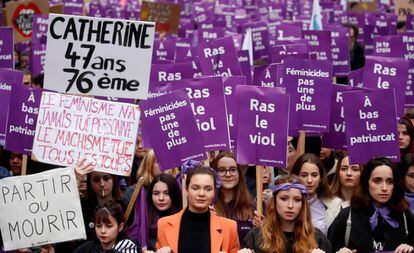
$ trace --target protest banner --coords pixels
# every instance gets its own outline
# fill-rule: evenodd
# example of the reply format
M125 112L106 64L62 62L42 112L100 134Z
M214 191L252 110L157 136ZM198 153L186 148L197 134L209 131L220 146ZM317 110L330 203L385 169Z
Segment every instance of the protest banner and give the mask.
M156 22L156 32L163 32L169 34L171 33L176 34L178 33L181 9L180 4L172 3L151 2L147 1L142 1L141 10L141 21L151 21Z
M390 57L403 58L405 53L406 53L406 49L402 41L402 36L396 36L390 35L388 36L383 36L377 37L373 39L374 51L372 55L375 56Z
M397 117L398 119L404 115L405 95L406 86L408 78L409 65L409 61L403 59L374 56L366 56L363 78L364 88L375 89L395 89L395 97Z
M155 64L162 63L166 63L173 62L175 57L176 46L175 43L175 39L166 39L162 40L155 40L154 42L153 49L154 47L153 54L152 63L157 63Z
M325 133L324 134L322 139L323 143L323 147L340 150L346 150L347 146L346 145L346 136L345 134L346 128L344 116L343 96L343 92L357 90L357 88L352 87L344 85L337 84L333 84L333 87L331 99L331 103L330 120L331 120L330 124L330 128L329 132Z
M6 15L6 25L13 27L14 31L14 36L15 42L25 42L30 41L31 37L32 29L32 23L33 15L38 14L49 14L49 6L47 0L23 0L21 1L11 1L6 3L5 11Z
M272 64L268 65L258 66L254 68L254 78L253 85L264 87L275 87L280 86L279 81L278 73L277 69L280 64Z
M47 40L44 88L64 93L81 94L105 96L109 93L114 97L137 99L147 99L148 93L154 34L154 23L75 16L50 14Z
M346 132L346 142L351 164L363 164L374 157L386 157L395 162L400 162L400 152L398 142L397 120L395 108L395 98L393 89L383 89L385 90L343 92L343 97Z
M18 84L12 84L12 88L10 96L10 105L8 114L7 127L5 139L5 145L6 149L11 151L30 155L32 151L33 142L35 134L36 125L39 109L40 102L43 90L38 88L32 89L26 87L20 83Z
M9 27L0 27L0 68L13 69L14 67L14 50L13 28Z
M224 37L198 46L197 50L199 58L201 69L204 75L208 76L212 75L217 76L237 76L241 75L241 71L237 56L234 45L233 39L230 37Z
M66 166L76 165L83 158L92 163L95 170L118 175L129 176L131 171L140 114L137 105L113 102L90 98L49 92L43 92L36 128L36 133L33 148L33 158L39 161L51 164Z
M237 162L241 164L251 164L280 167L286 167L287 150L286 146L289 126L289 95L283 94L277 89L268 87L248 86L238 85L236 89L237 105L237 118L236 122L237 128L237 135L236 148Z
M184 79L189 79L194 77L195 71L193 70L191 62L187 62L183 63L163 64L153 64L151 68L150 87L150 91L156 90L156 88L164 83L166 83L174 81L178 81Z
M204 140L204 146L207 151L225 150L229 150L229 131L227 115L227 111L224 94L224 90L222 82L222 77L204 77L206 78L194 79L187 79L172 83L172 87L174 90L179 89L185 89L190 100L198 128L202 135Z
M10 100L12 85L21 85L23 78L23 72L6 69L0 69L0 100L2 104L0 108L0 145L4 145L7 126L7 122L10 105Z
M230 141L230 149L234 149L237 136L237 125L235 125L236 118L237 112L236 93L236 89L237 85L246 85L246 76L231 76L229 77L224 77L222 78L224 90L225 99L226 103L228 120L229 131Z
M407 15L409 15L414 14L414 5L413 1L409 0L394 0L394 13L398 16L398 20L401 21L406 21L407 19Z
M30 52L30 67L33 77L38 75L44 73L44 68L46 52L47 27L48 23L48 15L34 15L33 18L32 39L31 43L32 49Z
M287 93L291 95L291 102L290 126L291 130L304 130L320 132L328 132L330 127L330 114L329 114L331 102L332 78L332 63L328 61L302 60L295 59L287 59L283 65L283 85L287 87Z
M198 43L200 43L201 44L210 42L212 40L224 37L225 31L223 27L217 27L213 28L208 28L200 29L198 32Z
M413 83L414 77L414 35L413 31L408 33L402 33L402 37L403 43L406 49L406 51L404 55L405 60L411 61L410 62L410 66L409 71L408 78L405 91L405 106L408 107L414 107L414 87Z
M5 178L0 181L1 194L0 205L0 227L5 250L12 250L32 247L80 239L86 239L86 234L75 173L73 168L58 168L41 173L25 176L18 176Z
M331 31L315 30L309 30L307 31L303 31L303 38L307 39L308 41L309 59L314 60L319 60L332 61L332 42Z
M245 34L247 30L247 29L251 29L252 42L253 56L253 60L255 61L261 59L265 59L269 58L269 34L266 23L264 22L254 22L256 23L252 23L243 25L243 34Z
M181 166L182 163L190 159L201 160L206 158L203 140L196 123L189 99L185 90L178 90L168 94L140 102L140 107L142 114L142 128L147 130L143 134L148 134L142 139L149 139L152 147L156 155L161 170L166 170Z
M332 45L331 43L332 54L333 72L335 76L343 76L350 72L350 56L349 51L350 53L349 34L349 28L339 27L332 27L331 29Z

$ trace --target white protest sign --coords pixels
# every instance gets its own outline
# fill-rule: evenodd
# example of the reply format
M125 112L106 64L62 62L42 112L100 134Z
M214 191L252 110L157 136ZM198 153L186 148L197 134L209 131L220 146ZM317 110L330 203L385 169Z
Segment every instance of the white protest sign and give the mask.
M85 228L79 196L75 175L73 168L60 168L33 175L11 177L0 180L0 214L0 226L5 250L11 250L73 240L86 238Z
M149 82L155 27L155 23L151 22L121 20L54 14L50 14L47 39L44 88L62 93L81 94L104 96L109 94L114 97L137 99L146 99L148 95Z
M96 170L118 175L129 176L131 171L135 147L136 136L138 132L140 113L137 105L101 100L91 98L47 92L42 95L32 153L33 157L42 162L66 166L76 165L80 159L85 158L92 163Z

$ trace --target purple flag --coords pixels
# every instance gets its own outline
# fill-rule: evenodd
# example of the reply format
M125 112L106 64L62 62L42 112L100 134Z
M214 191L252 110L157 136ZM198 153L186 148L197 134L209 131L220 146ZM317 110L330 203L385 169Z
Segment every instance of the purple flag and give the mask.
M283 83L287 88L287 93L291 95L291 103L290 126L291 130L306 130L320 132L329 132L330 114L325 112L330 112L332 83L332 63L327 61L302 60L289 59L285 61L283 71Z
M405 92L407 80L408 78L409 62L403 59L373 56L366 56L363 79L364 87L371 89L394 89L395 93L397 118L401 117L404 113Z
M14 69L14 55L13 44L14 46L13 37L13 28L11 27L0 27L0 68Z
M237 124L237 141L236 146L237 162L243 164L254 164L281 167L286 167L286 149L288 131L289 103L289 95L281 94L278 89L266 87L248 86L243 86L239 85L236 89L237 103L238 108L236 126Z
M234 149L237 136L237 127L235 124L236 117L237 113L236 92L236 86L239 85L244 85L246 84L246 80L245 76L232 76L230 77L223 77L223 84L227 110L229 128L230 138L230 145L231 149Z
M227 115L227 110L224 95L224 90L221 77L205 77L207 78L181 80L180 82L176 82L172 84L173 89L180 89L184 88L186 90L192 104L193 111L198 128L202 135L204 140L204 146L207 151L224 150L230 149L229 144L229 135Z
M193 70L191 62L187 62L185 63L161 64L152 64L151 68L150 83L150 91L152 91L158 86L163 84L163 83L182 80L182 79L186 79L193 78L195 71Z
M399 162L400 156L398 141L397 121L395 107L388 105L393 105L395 102L394 90L390 89L385 90L344 92L343 95L347 145L350 158L350 164L363 164L374 157L386 157L395 162Z
M332 61L332 49L331 43L332 45L331 31L311 30L307 30L309 31L303 31L303 37L308 40L309 46L308 44L309 52L309 59L317 60L321 60Z
M9 111L11 91L12 89L12 85L21 85L23 77L23 73L19 71L10 70L6 69L0 69L0 100L2 105L0 108L0 145L4 145L5 138L7 126L7 120Z
M160 165L161 170L166 170L181 166L182 162L191 159L201 160L205 159L205 150L203 146L203 139L197 127L189 98L184 90L180 90L162 96L146 100L140 101L140 107L142 115L142 128L147 130L142 134L148 134L148 138L157 158L157 160Z
M5 144L6 149L15 152L27 154L31 154L35 132L38 113L43 89L30 89L21 84L13 84L10 99L10 104L8 121L6 133Z
M219 76L236 76L241 75L241 71L237 56L235 49L234 44L232 37L227 37L219 39L198 46L198 51L199 59L202 71L204 75L208 76L212 75Z

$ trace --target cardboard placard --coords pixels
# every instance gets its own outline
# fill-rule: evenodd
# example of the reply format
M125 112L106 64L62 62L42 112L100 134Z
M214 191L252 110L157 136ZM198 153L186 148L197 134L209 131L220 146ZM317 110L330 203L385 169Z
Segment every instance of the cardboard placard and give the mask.
M164 32L168 34L178 34L180 17L181 8L179 4L167 3L159 3L143 1L141 9L141 21L151 21L156 22L156 31L160 32Z

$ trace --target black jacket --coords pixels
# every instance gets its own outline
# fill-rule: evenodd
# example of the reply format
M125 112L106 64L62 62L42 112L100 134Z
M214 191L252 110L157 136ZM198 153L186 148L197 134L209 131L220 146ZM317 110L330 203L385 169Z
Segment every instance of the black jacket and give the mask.
M374 252L373 241L373 232L372 232L369 220L374 212L373 207L368 209L352 209L351 218L351 227L348 248L352 250L355 249L359 252ZM414 245L414 216L408 211L405 212L407 222L408 236L406 234L403 216L401 213L391 211L390 216L400 223L398 228L394 228L386 223L384 223L382 230L385 236L384 251L394 251L399 245L404 244ZM345 233L347 224L347 220L349 216L350 206L341 211L331 226L328 232L328 236L332 244L334 252L338 251L340 248L345 247Z

